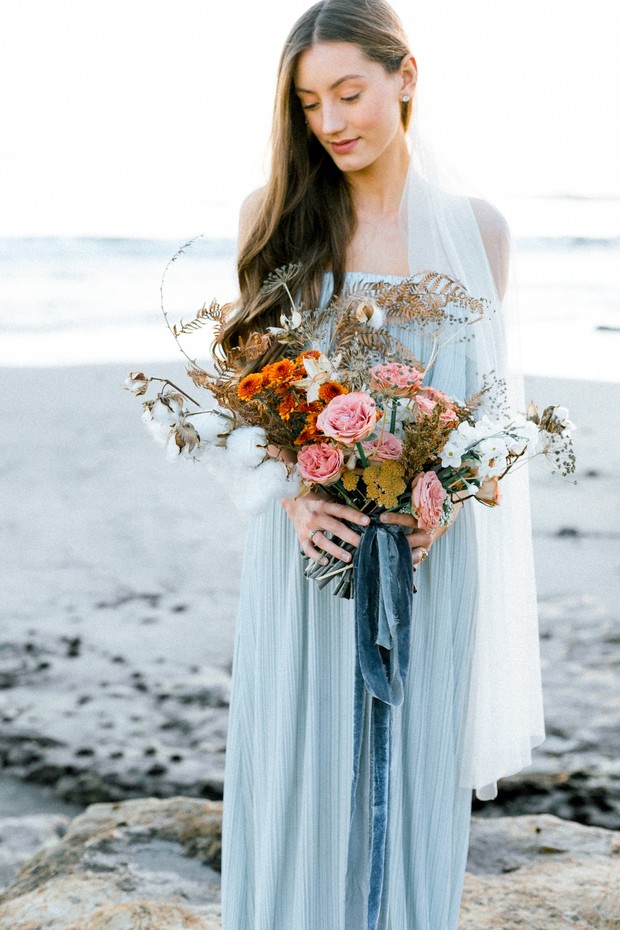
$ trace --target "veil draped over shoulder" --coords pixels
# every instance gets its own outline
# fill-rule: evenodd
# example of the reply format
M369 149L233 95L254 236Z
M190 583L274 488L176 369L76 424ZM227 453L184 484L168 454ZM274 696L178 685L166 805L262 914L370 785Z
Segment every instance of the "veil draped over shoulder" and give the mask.
M475 622L475 639L459 786L473 788L481 801L497 796L497 779L516 773L531 763L531 750L545 740L527 466L515 468L501 483L502 498L500 507L489 508L474 500L467 504L475 513L477 560L477 602ZM483 298L489 303L483 316L452 336L446 328L439 341L447 343L440 351L443 365L466 363L468 396L473 395L490 381L511 412L524 411L523 378L517 353L508 351L510 336L518 342L514 324L516 312L515 290L509 275L510 237L503 215L484 200L468 197L462 182L449 178L420 131L416 93L414 115L407 135L411 158L399 216L407 231L410 275L433 270L459 280L474 298Z

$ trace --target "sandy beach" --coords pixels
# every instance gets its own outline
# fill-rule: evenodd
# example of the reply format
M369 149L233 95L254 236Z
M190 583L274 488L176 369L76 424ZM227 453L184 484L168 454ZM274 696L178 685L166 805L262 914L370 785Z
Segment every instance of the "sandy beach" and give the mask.
M78 806L98 800L180 793L209 798L221 798L235 614L246 521L200 466L170 463L140 423L140 402L120 388L129 366L105 365L86 368L1 369L3 436L1 533L3 594L0 622L0 755L5 775L16 778L0 795L0 816L45 805L44 799L20 801L19 780L46 787L56 796ZM619 644L620 640L620 447L620 384L528 377L526 396L567 405L576 424L577 484L550 475L540 461L531 467L532 506L548 738L527 771L501 783L495 813L551 811L565 817L620 828ZM181 364L149 364L148 374L184 378Z

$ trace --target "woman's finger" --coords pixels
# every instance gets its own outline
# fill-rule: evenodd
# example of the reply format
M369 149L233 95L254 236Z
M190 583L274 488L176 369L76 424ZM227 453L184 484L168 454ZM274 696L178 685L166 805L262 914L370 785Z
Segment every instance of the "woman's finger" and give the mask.
M417 566L427 558L428 554L428 549L425 547L419 546L412 549L412 556L413 564Z
M368 525L370 521L368 516L364 514L352 507L334 502L326 501L323 510L324 513L355 523L361 526Z
M419 547L423 547L429 550L434 541L434 537L427 533L420 530L415 530L414 532L407 536L407 541L412 549Z
M350 562L352 558L351 554L341 547L334 541L329 538L323 531L319 530L314 533L309 548L317 554L310 556L315 559L324 554L332 555L346 562Z
M382 514L379 519L381 523L387 523L411 527L417 527L417 519L410 514L397 512L387 512Z
M340 539L357 547L359 546L360 534L355 531L339 520L327 515L323 515L321 519L321 524L320 528L323 532L328 531Z

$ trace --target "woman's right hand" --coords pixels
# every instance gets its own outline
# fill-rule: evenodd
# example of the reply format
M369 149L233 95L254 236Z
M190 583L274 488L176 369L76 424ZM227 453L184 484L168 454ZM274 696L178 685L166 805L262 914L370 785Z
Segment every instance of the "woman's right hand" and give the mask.
M282 504L295 529L303 552L314 561L321 559L326 562L324 552L337 557L346 562L351 562L352 555L325 534L330 533L357 548L360 540L360 535L343 522L345 520L365 527L370 522L368 516L353 508L336 502L318 492L312 491L301 497L282 500Z

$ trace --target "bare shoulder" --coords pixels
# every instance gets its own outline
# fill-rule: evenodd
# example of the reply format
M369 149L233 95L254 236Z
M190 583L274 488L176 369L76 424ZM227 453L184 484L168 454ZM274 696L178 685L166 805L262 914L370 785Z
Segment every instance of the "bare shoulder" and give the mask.
M257 218L264 201L267 188L264 186L251 192L244 200L241 205L239 220L238 245L238 249L240 252L246 242L252 228Z
M487 201L479 198L469 198L475 216L500 298L504 296L508 279L510 252L510 230L506 219L498 209Z

